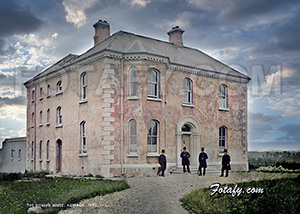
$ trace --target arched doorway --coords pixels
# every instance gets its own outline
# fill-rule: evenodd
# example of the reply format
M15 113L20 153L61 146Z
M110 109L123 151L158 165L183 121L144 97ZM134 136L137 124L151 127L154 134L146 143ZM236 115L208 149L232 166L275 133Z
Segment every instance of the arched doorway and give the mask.
M191 156L190 158L190 162L191 166L197 166L198 164L198 155L200 152L200 134L201 126L198 120L193 116L184 116L178 120L177 125L176 135L177 143L177 166L181 166L181 161L180 154L182 150L183 147L185 146L189 152Z
M61 172L62 168L62 142L59 138L56 142L56 173L57 173Z

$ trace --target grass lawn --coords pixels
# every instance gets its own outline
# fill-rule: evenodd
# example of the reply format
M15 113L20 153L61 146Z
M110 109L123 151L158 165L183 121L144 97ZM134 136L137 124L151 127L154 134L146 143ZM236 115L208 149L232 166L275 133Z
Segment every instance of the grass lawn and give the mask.
M68 208L69 204L75 204L84 199L119 191L129 188L129 185L124 181L98 180L77 179L59 178L43 178L39 179L35 179L29 182L11 181L0 181L0 214L25 214L29 206L36 204L43 204L43 207L51 206L51 208L46 209L45 213L56 213L63 208L60 207ZM53 206L57 206L61 208L53 208Z
M211 196L212 190L216 190L216 188L207 188L199 190L196 190L187 195L182 200L182 206L192 213L199 213L203 214L214 213L234 213L253 214L262 213L266 214L268 213L277 214L275 213L289 214L300 213L300 177L291 176L291 178L286 178L274 180L265 180L234 184L228 184L220 185L224 191L224 186L228 186L227 193L228 194L220 193L221 188L218 188L218 190L215 194ZM238 196L236 195L233 197L228 188L232 187L232 191L236 185L244 191ZM254 187L256 188L254 189L263 188L263 193L251 193L247 194L247 188Z

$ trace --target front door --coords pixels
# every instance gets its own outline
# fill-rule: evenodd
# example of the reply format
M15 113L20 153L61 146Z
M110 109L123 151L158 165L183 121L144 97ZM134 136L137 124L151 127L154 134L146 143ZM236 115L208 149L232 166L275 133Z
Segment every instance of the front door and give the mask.
M196 158L195 155L197 154L194 154L195 152L194 148L193 143L191 140L191 134L187 134L183 133L182 138L182 148L185 147L187 148L187 150L189 153L191 157L190 158L190 165L197 165L196 160L195 162Z

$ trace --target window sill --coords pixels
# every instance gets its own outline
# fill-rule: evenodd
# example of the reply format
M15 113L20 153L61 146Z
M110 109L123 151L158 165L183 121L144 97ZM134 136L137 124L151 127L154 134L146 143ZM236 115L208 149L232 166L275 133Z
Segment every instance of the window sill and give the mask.
M58 91L55 95L57 96L63 94L63 92L61 90L59 93Z
M46 99L47 98L50 98L51 96L52 95L47 95Z
M64 125L60 124L55 127L57 128L62 128L63 126Z
M86 99L82 100L78 103L80 104L83 104L88 102L88 100Z
M229 111L229 108L219 108L219 111Z
M34 103L34 100L30 101L33 103Z
M147 157L158 157L159 155L160 154L154 153L147 153Z
M39 124L39 127L42 127L43 125L44 124Z
M11 161L15 160L13 159L15 158L11 158Z
M34 128L33 124L31 127L32 128Z
M34 162L34 159L31 159L31 162Z
M39 162L43 162L43 159L39 159Z
M79 157L87 157L89 155L86 153L81 153L80 152Z
M38 99L41 100L39 101L43 100L43 97L42 97Z
M138 97L136 96L127 96L127 100L138 100Z
M46 126L50 126L50 123L47 123Z
M147 100L153 101L162 102L162 99L161 98L157 98L147 97Z
M21 158L18 158L18 161L21 161Z
M182 103L182 106L185 107L189 107L194 108L196 106L192 105L194 104Z
M127 154L127 157L132 158L137 158L138 156L138 154Z
M47 159L47 162L50 162L50 159Z

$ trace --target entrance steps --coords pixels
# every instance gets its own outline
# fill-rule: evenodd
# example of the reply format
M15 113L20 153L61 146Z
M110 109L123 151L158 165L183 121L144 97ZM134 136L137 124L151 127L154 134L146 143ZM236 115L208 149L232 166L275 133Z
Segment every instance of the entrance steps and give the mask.
M217 169L217 167L209 168L210 167L206 168L206 175L215 175L220 174L220 169ZM183 167L181 166L182 167L177 167L171 170L170 173L171 174L183 174ZM191 175L192 174L198 174L198 166L190 166Z

